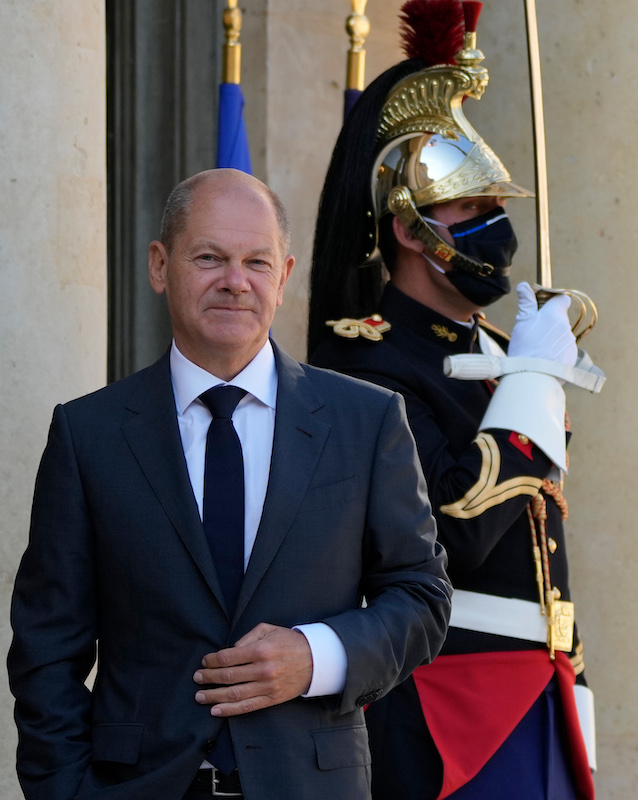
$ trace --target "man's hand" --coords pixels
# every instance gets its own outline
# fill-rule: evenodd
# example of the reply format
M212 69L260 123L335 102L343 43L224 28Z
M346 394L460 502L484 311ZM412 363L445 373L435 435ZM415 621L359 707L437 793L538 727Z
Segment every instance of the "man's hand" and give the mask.
M193 679L197 684L216 684L217 688L198 691L195 698L200 704L213 704L211 714L215 716L231 716L247 713L285 702L306 692L310 686L313 665L310 647L304 635L298 631L265 623L261 623L231 647L205 656L202 661L202 668L194 674Z

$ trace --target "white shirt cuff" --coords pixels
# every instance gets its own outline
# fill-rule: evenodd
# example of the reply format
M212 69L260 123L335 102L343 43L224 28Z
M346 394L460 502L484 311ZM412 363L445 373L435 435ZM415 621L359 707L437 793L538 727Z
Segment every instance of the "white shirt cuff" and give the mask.
M565 394L558 380L554 377L538 373L523 372L505 375L501 378L478 430L499 429L510 430L526 436L543 451L560 470L567 472L566 457L565 413Z
M313 661L313 672L310 685L306 693L301 696L308 698L338 694L342 692L345 686L347 669L347 656L344 645L334 630L324 623L313 623L295 626L294 630L301 632L305 637L310 647Z

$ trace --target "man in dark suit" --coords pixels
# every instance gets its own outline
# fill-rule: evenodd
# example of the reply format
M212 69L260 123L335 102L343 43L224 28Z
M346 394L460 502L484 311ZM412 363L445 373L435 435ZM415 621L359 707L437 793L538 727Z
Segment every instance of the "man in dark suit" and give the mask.
M36 485L30 541L17 576L12 613L15 635L8 661L19 732L18 775L28 800L176 800L209 796L244 797L248 800L355 800L369 798L370 757L362 709L437 655L446 632L451 592L414 444L399 394L295 362L269 341L268 332L292 267L287 222L280 201L258 180L232 169L200 173L177 187L167 202L160 240L150 245L149 268L152 289L166 293L175 336L170 352L149 369L56 409ZM225 496L210 502L209 457L215 459L218 440L208 438L219 413L206 404L218 384L239 387L240 403L226 416L243 459L242 561L236 597L228 581L233 569L220 566L233 536L210 523L236 489L232 480ZM83 685L95 660L97 642L98 670L92 693Z

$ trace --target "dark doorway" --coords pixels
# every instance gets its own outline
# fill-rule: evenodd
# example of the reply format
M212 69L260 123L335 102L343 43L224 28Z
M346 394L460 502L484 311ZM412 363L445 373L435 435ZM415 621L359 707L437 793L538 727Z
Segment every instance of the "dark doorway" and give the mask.
M108 271L108 378L111 382L153 362L170 344L170 327L164 299L152 293L147 280L147 244L158 236L160 218L167 195L176 183L197 171L215 166L217 101L223 31L221 15L225 2L218 0L107 0L107 135Z

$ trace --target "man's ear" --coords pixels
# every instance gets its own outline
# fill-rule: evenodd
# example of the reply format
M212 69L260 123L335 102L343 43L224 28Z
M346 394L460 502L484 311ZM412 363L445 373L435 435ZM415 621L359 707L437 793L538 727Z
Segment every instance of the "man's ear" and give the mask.
M166 273L168 260L168 256L165 246L159 241L152 241L149 246L148 266L149 272L149 280L152 288L156 293L160 294L164 292L166 287Z
M399 245L415 252L421 253L425 250L425 246L415 235L399 218L395 216L392 221L393 233Z
M277 306L281 305L283 298L283 294L286 283L294 266L295 262L294 256L288 255L284 261L280 283L278 289L277 302Z

